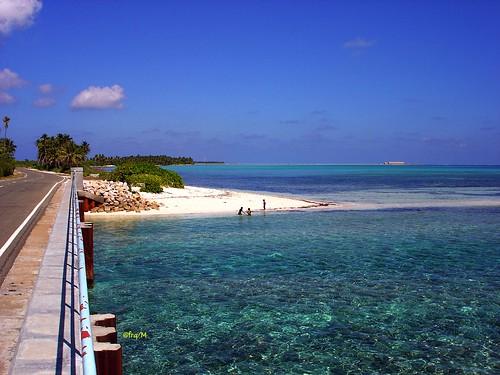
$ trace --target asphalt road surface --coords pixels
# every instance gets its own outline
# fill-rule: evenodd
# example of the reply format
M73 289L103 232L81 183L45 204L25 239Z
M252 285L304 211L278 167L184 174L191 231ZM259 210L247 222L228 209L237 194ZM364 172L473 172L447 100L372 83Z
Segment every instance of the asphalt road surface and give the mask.
M16 169L21 172L26 176L20 178L12 179L0 179L0 249L12 234L27 217L53 186L57 182L63 180L63 177L57 175L30 170L23 168Z

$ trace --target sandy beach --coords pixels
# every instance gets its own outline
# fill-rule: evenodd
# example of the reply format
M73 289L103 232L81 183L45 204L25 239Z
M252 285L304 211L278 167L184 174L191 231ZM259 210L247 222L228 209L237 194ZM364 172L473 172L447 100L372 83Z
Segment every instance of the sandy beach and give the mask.
M236 215L240 207L244 207L245 212L249 207L253 213L263 212L263 198L266 202L266 211L284 211L300 209L305 209L333 207L336 203L305 200L275 195L228 190L187 186L183 189L169 188L164 188L164 192L159 194L147 193L141 192L141 197L158 202L161 207L157 210L150 210L138 212L127 212L123 211L108 213L85 213L90 217L135 216L170 215L205 214L213 215L224 214L232 214Z
M500 200L437 200L417 202L395 202L385 203L341 201L336 202L326 201L316 201L257 192L250 192L187 186L183 189L164 188L164 192L159 194L147 193L140 193L143 198L160 203L160 208L156 209L128 212L124 211L112 212L87 212L88 217L99 218L105 218L129 216L133 217L163 215L194 215L198 214L206 216L219 215L236 215L241 206L246 211L249 207L254 214L262 214L263 210L263 199L266 200L266 212L321 209L322 210L368 210L391 209L401 209L461 207L500 207Z

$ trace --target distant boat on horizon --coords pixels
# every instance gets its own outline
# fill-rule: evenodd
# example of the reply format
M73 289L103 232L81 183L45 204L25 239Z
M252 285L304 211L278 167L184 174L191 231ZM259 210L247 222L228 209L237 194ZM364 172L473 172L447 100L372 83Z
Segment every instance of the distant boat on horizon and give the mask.
M382 164L384 165L388 165L397 166L407 165L407 163L403 161L386 161Z

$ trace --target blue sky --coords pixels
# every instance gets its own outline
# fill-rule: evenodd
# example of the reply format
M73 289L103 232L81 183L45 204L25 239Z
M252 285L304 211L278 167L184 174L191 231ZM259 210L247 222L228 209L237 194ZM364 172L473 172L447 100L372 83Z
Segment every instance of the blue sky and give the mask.
M223 160L227 162L375 163L388 160L443 164L500 164L500 1L152 1L89 0L82 2L55 0L0 0L0 115L12 118L8 133L18 146L17 158L36 158L35 139L42 134L64 132L90 143L92 152L110 155L159 154L191 156L197 160Z

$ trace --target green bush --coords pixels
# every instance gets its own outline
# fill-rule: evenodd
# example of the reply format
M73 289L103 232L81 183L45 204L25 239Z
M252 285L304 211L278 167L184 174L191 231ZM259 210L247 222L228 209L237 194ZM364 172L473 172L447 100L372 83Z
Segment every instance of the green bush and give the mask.
M130 176L128 182L130 186L140 186L142 192L159 193L163 192L162 183L162 178L159 176L147 174L138 174Z
M98 171L99 175L99 178L103 180L114 181L120 181L117 179L115 179L111 172L103 171Z
M130 185L134 180L134 176L141 175L155 176L159 178L160 186L165 187L183 188L184 184L181 176L175 172L163 169L151 163L143 162L139 163L126 163L116 166L115 170L111 172L101 172L100 175L101 178L109 180L126 182ZM147 181L154 181L150 179ZM158 182L158 179L154 180Z
M16 160L15 163L17 167L21 167L38 169L39 167L37 161L25 159L26 160Z
M163 172L163 181L168 183L165 186L177 188L184 188L184 183L182 177L177 173L173 171L160 168Z
M0 138L0 177L4 177L12 175L14 172L15 167L15 163L14 154L16 149L16 145L12 141L11 139L7 138Z
M91 174L100 174L100 171L96 169L95 169L93 165L87 161L82 164L83 170L83 175L87 177L88 176Z
M15 163L14 159L4 155L0 155L0 177L4 177L12 175L14 172L15 167Z

